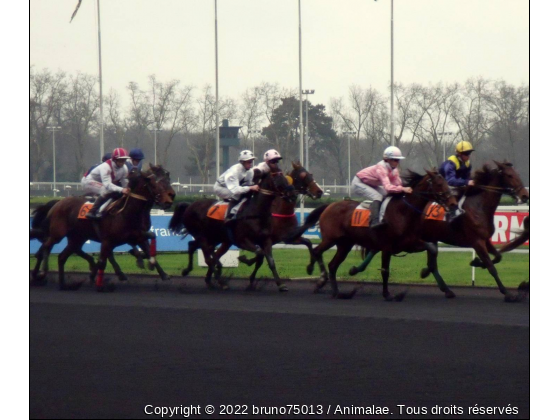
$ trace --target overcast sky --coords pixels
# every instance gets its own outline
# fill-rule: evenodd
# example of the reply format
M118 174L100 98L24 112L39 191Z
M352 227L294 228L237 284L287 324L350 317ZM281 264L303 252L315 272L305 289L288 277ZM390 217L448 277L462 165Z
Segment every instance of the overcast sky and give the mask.
M481 76L493 79L503 79L516 85L529 82L529 2L525 0L395 0L395 82L412 83L462 82L471 77ZM129 81L135 81L145 88L150 73L162 81L177 79L200 88L215 81L214 41L214 0L101 0L102 57L104 93L116 88L127 104L125 88ZM303 89L316 89L312 102L328 104L330 97L346 96L350 85L370 86L387 94L390 81L390 0L302 0ZM237 98L246 89L265 81L297 89L299 84L298 61L298 0L218 0L220 96ZM30 63L36 67L98 75L96 0L84 0L73 22L68 23L78 0L30 0Z

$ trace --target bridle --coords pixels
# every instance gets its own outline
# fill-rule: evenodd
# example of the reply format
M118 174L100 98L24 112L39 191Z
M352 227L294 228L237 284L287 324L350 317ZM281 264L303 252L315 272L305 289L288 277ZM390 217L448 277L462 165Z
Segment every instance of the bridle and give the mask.
M445 191L439 192L434 191L434 186L431 178L427 180L427 182L429 187L428 191L421 191L413 192L411 195L422 197L428 197L432 198L436 203L440 205L447 211L449 211L449 208L446 203L452 196L452 194L448 186ZM403 201L410 207L420 213L424 213L417 209L408 202L404 196ZM437 176L443 178L439 173Z
M286 197L288 193L288 191L279 191L278 187L276 185L273 178L273 185L275 189L274 191L272 190L267 189L263 188L259 188L258 194L259 193L260 193L264 195ZM270 176L275 177L273 176L283 175L283 171L279 171L277 172L270 172Z
M303 181L308 180L308 178L312 175L308 172L306 172L306 176L302 179L301 177L297 176L293 178L301 181L301 186L297 187L295 186L296 182L294 182L294 187L296 192L299 194L313 198L314 198L312 194L310 193L309 188L311 185L315 185L320 191L321 189L318 183L313 179L312 179L310 183L309 181L307 187L306 184L305 186ZM299 175L300 175L302 170L301 168L297 170Z
M498 187L487 185L474 185L473 187L481 190L499 194L506 194L510 196L515 199L517 199L519 195L519 192L524 188L523 184L516 187ZM504 174L503 170L498 168L499 169L494 169L500 177L500 183L503 184L503 174Z

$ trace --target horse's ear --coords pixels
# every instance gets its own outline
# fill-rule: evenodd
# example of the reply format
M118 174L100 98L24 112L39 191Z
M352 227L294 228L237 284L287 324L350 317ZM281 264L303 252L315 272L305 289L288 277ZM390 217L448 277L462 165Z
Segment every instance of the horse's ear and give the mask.
M298 169L296 164L297 163L293 161L291 162L292 164L293 169Z
M492 161L497 165L498 169L503 170L504 168L504 164L501 163L495 160Z

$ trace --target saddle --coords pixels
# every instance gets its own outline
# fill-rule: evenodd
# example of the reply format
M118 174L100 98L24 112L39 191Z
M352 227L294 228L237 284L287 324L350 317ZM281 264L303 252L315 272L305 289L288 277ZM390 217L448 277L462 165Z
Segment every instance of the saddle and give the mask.
M83 197L87 200L81 207L78 213L78 219L87 219L86 216L91 208L92 208L98 195L93 196L91 195L87 195ZM99 211L103 216L115 206L117 201L113 198L109 198L106 202L101 205Z
M227 210L229 205L229 201L222 200L218 202L211 206L207 212L207 217L217 220L224 221L227 215ZM244 198L232 208L230 213L234 219L236 215L239 211L243 204L244 205L248 198Z
M352 227L369 227L370 215L371 214L370 207L373 201L369 200L365 200L357 206L352 215L352 219L351 224ZM387 207L393 196L387 196L383 201L380 210L380 223L383 222L384 215Z

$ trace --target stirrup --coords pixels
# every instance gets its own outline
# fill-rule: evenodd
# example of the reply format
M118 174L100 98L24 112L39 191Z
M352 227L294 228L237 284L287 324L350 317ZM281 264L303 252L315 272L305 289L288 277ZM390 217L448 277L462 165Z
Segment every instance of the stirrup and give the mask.
M88 212L85 217L90 220L101 220L102 218L102 217L99 213L95 212L97 213Z

